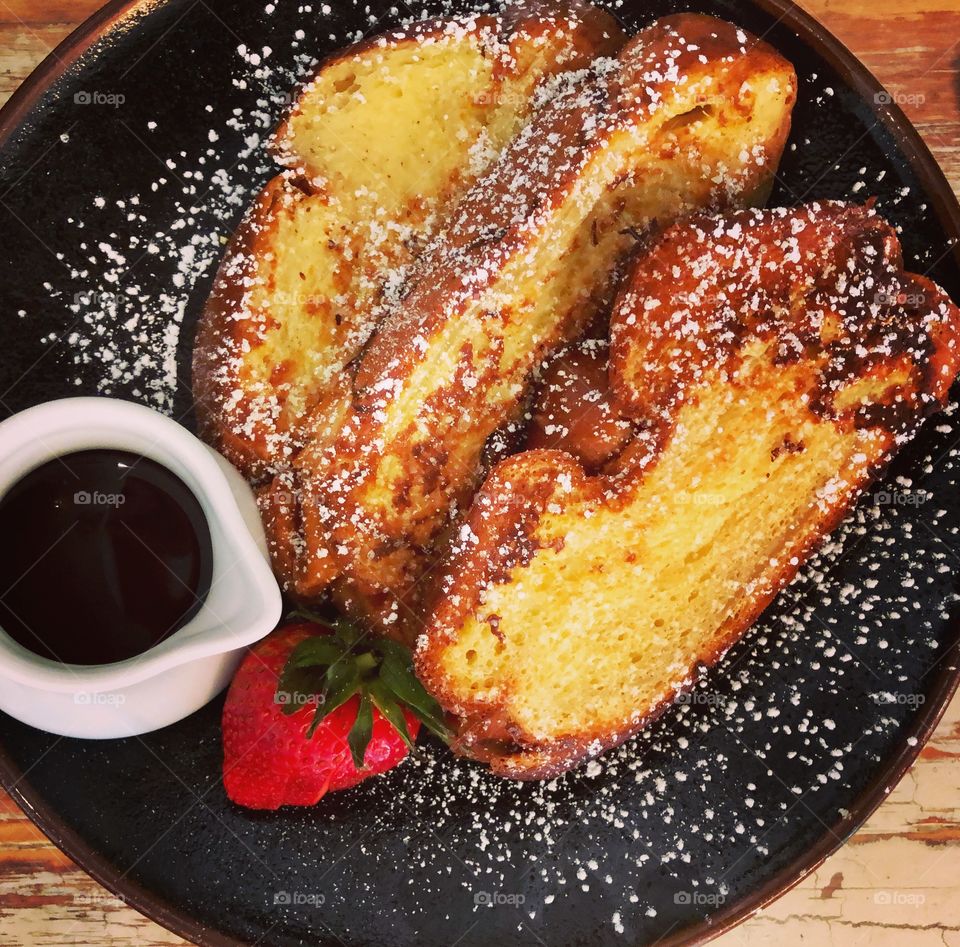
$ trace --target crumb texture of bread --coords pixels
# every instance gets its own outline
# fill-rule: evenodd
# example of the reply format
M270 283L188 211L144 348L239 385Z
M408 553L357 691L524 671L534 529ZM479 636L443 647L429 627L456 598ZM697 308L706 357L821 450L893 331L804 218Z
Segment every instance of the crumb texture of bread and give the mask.
M305 549L295 590L305 598L332 588L336 600L352 614L379 621L388 630L410 619L418 632L418 599L437 543L470 500L484 473L481 461L487 440L516 414L539 365L609 306L618 279L640 236L694 211L744 206L765 199L787 135L796 88L795 71L774 50L726 22L685 13L659 20L633 37L616 59L605 58L576 74L539 109L457 207L450 224L413 265L403 297L384 320L357 364L351 406L336 437L309 444L297 459Z
M502 15L476 15L437 21L380 36L334 56L304 86L289 116L275 134L273 149L279 162L313 185L338 194L359 194L372 198L384 218L393 218L422 202L443 203L472 179L522 125L537 87L545 77L585 66L597 56L615 54L626 38L613 17L586 3L523 2L509 6Z
M931 281L904 271L896 233L871 208L827 202L789 210L739 212L723 217L698 217L669 229L636 263L612 311L610 376L616 403L638 428L633 440L600 475L590 476L570 454L546 450L524 452L499 463L485 482L454 541L436 606L418 648L417 669L428 688L459 721L458 751L486 761L505 777L540 778L562 771L628 738L661 711L744 632L926 416L940 407L960 366L960 312Z
M194 353L194 391L202 435L254 480L284 467L349 394L348 367L368 340L404 273L462 195L522 125L548 77L618 51L625 38L613 17L587 4L517 4L508 16L488 15L430 21L363 42L328 58L305 85L274 138L273 151L285 171L268 183L239 228L225 256L199 327Z

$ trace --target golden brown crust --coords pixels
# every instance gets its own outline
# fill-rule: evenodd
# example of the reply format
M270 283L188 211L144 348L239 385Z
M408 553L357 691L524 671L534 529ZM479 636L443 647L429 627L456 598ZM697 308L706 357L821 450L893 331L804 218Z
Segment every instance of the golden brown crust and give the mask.
M417 261L402 301L375 333L356 368L352 411L343 436L324 452L306 452L298 459L307 554L297 587L302 596L317 595L331 584L351 591L340 598L361 615L376 612L384 600L387 627L403 618L418 582L433 561L431 550L455 512L466 505L484 472L479 464L486 438L516 411L535 366L602 309L635 242L635 225L647 228L705 206L739 205L767 187L786 136L795 90L794 70L778 54L728 23L686 13L656 22L632 39L615 64L607 62L560 93L509 146L497 164L463 199L447 231ZM729 131L739 121L751 136L749 149L740 137L725 139L711 122Z
M226 419L227 406L239 388L233 371L224 367L225 353L239 352L251 329L249 321L237 319L248 281L253 277L259 255L269 245L276 204L287 185L283 176L279 175L268 182L257 196L231 239L217 273L203 313L198 323L193 349L192 391L200 436L240 469L255 477L261 472L265 453L257 447L262 440L254 432L244 433Z
M722 218L698 218L672 228L639 260L614 308L611 376L622 405L644 432L607 475L591 477L567 453L539 451L516 455L495 468L475 499L459 542L454 544L445 579L417 655L417 670L428 689L460 720L459 751L486 761L500 775L527 780L552 776L619 743L645 727L740 637L851 507L858 495L926 416L941 406L960 365L960 312L930 280L904 272L896 233L869 208L823 203L791 211L745 212ZM564 563L563 549L579 510L594 522L614 522L657 500L647 494L662 468L695 469L695 460L681 453L699 438L725 458L722 433L674 431L680 418L689 425L700 405L730 397L739 411L753 411L753 435L762 447L767 417L772 431L801 429L822 440L821 448L783 437L769 450L769 476L809 450L825 471L834 455L840 463L810 504L796 503L800 513L779 549L756 553L756 572L715 627L707 628L685 654L686 668L642 707L626 708L616 722L548 735L534 730L520 710L512 667L505 663L492 686L464 667L457 643L469 624L486 620L509 658L511 637L518 634L503 606L535 562L540 564L537 589L555 603L564 593L562 572L550 572L549 562ZM709 472L721 485L737 473L721 468ZM778 415L775 397L783 397L792 415ZM659 537L638 535L637 542L657 543Z
M268 551L275 576L281 577L293 574L299 554L300 532L299 513L293 492L292 478L286 474L279 474L256 490L256 497L267 540Z
M522 4L504 17L490 15L428 21L367 40L330 56L306 83L274 137L273 152L289 170L266 186L239 227L221 265L208 304L200 319L194 358L194 383L201 434L256 482L287 466L329 411L334 410L349 388L349 366L380 318L383 288L414 259L422 244L524 116L537 85L553 73L585 64L598 55L616 51L625 40L621 29L609 14L577 0L570 6L549 2ZM381 206L397 170L418 166L418 155L379 154L388 166L368 167L347 141L329 170L308 153L314 141L297 130L298 117L323 122L312 110L324 109L325 96L351 80L353 65L373 83L394 63L408 85L422 70L424 88L436 80L437 59L422 63L418 50L433 48L447 72L468 71L485 62L486 76L470 102L469 89L456 101L464 110L446 118L442 132L464 152L462 166L426 180L416 171L416 188L397 206ZM338 115L350 108L354 128L367 128L360 141L379 141L375 132L385 117L354 95L338 105ZM432 117L416 112L405 117L413 129ZM348 180L338 177L336 161L347 161ZM298 282L291 260L304 259ZM370 199L356 196L370 187ZM341 140L331 132L325 140Z
M289 410L285 374L303 370L295 365L304 354L294 348L287 353L287 360L273 363L267 378L258 377L250 360L294 305L316 323L317 340L324 338L342 364L360 349L359 319L334 314L330 302L315 295L306 281L302 290L278 286L274 260L280 251L298 249L286 246L279 233L310 217L326 216L327 203L323 195L303 192L285 172L270 180L258 195L228 245L198 325L193 350L193 391L200 436L256 483L288 463L312 432L307 415L331 416L348 391L348 380L338 371L309 394L309 412ZM351 236L342 232L335 234L344 245L330 255L335 267L334 281L345 288L356 268L346 250ZM325 232L332 240L335 228L327 227ZM264 301L272 296L278 311ZM285 297L292 293L302 293L294 300Z

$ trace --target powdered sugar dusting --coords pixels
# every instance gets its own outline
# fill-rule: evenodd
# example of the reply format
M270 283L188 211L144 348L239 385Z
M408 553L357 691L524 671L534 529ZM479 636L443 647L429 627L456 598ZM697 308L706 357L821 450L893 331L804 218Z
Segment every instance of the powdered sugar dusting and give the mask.
M244 844L222 832L205 807L215 801L219 746L211 729L202 773L187 768L180 755L204 743L177 746L180 729L151 737L170 766L205 799L176 823L144 805L143 820L168 836L160 846L203 891L216 891L239 924L279 925L267 938L324 937L327 926L356 941L418 943L490 944L523 941L614 943L649 942L730 904L811 848L829 826L842 839L861 791L905 741L917 745L916 714L954 663L955 569L960 521L957 505L957 406L953 405L903 454L887 479L859 508L738 647L676 707L645 733L583 771L535 786L502 781L430 743L394 773L308 811L255 820L225 806L217 812ZM272 39L223 63L238 87L264 89L256 107L205 128L185 154L167 144L160 121L130 125L160 158L141 194L94 194L83 214L73 214L62 226L63 243L82 247L86 263L73 274L76 300L59 287L50 302L80 317L67 356L78 391L122 392L171 411L189 301L211 275L233 223L271 167L262 147L295 78L306 74L313 59ZM810 194L864 198L893 176L884 166L866 166L853 153ZM328 30L320 4L282 5L292 44L312 51ZM176 205L178 222L162 234L141 207L150 194ZM891 193L879 210L910 220L924 218L913 194ZM800 195L828 170L815 163L786 177ZM908 255L920 271L946 248L908 244ZM260 900L238 902L241 875L261 880ZM196 225L198 206L216 206L220 222L209 233ZM323 911L311 913L292 900L297 892L323 895ZM137 274L140 260L162 262L163 283ZM233 877L209 869L234 856L244 870ZM793 138L801 156L817 134L805 126ZM172 791L185 810L192 801L171 776ZM825 108L838 108L839 85L836 96L824 95Z
M304 42L305 32L298 29L290 41L291 57L285 65L271 58L270 47L252 50L238 43L233 62L223 64L235 88L256 90L253 108L236 108L226 121L209 127L199 137L207 145L168 154L166 129L153 119L130 127L130 133L154 157L158 171L147 187L175 208L174 220L163 232L141 211L142 194L94 195L83 219L66 218L63 239L72 239L85 254L89 266L74 273L78 292L65 305L79 320L67 340L78 387L93 375L98 393L112 395L120 388L160 410L171 413L178 384L177 354L184 341L180 336L192 291L215 271L234 222L250 200L250 180L262 179L273 167L265 148L281 111L289 104L292 87L316 62L314 55L296 50L314 46ZM168 274L168 286L150 286L137 278L137 266L151 256ZM110 219L108 237L91 243L85 234L102 229L98 216ZM213 231L198 229L196 220L201 211L219 222ZM316 25L316 18L304 8L302 17Z

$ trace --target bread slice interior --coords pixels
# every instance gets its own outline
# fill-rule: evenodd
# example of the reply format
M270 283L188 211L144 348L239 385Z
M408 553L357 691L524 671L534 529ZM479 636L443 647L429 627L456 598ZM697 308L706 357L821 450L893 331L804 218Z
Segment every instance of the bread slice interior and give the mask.
M827 203L793 210L742 213L678 224L638 261L612 315L611 384L619 406L637 427L634 441L601 475L589 476L569 454L550 450L520 453L497 466L478 494L452 551L444 584L418 654L418 669L429 690L460 720L460 749L510 777L537 778L561 771L620 742L648 722L742 635L927 414L939 408L960 365L960 311L927 279L904 272L896 233L870 209Z

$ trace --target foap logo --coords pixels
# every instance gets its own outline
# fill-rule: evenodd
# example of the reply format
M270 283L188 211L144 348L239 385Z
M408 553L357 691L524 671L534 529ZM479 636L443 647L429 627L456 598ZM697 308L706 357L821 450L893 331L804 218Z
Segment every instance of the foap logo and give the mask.
M725 706L729 700L728 696L714 691L696 689L691 691L683 692L677 696L675 702L680 705L709 706L707 707Z
M121 106L125 103L126 99L122 93L106 92L99 90L92 91L79 91L74 94L73 100L76 105L85 106L103 106L116 108Z
M101 507L118 508L125 503L125 498L123 494L110 494L97 491L79 491L74 494L73 500L75 505L80 506L92 506Z
M500 106L514 106L526 104L526 98L517 92L501 90L489 90L483 91L474 95L473 100L474 104L478 106L487 106L491 105Z
M923 104L926 99L925 95L921 93L891 92L887 90L881 90L875 94L874 99L876 105L888 105L895 104L899 106L918 106Z
M474 904L477 906L496 907L497 906L508 905L516 907L524 904L526 900L525 895L518 893L509 893L497 891L492 892L484 891L479 891L474 893Z
M721 507L730 501L726 494L707 491L676 491L673 495L676 502L682 505L705 508L716 508Z
M123 907L126 903L122 897L109 894L105 892L99 893L89 893L77 894L73 896L74 904L87 908L102 908L102 909Z
M923 505L931 499L933 495L923 490L913 490L909 491L893 489L884 489L877 492L873 497L877 506L916 507Z
M877 305L916 308L926 305L927 298L925 293L918 291L908 292L901 290L895 292L888 290L877 292L875 296L875 301Z
M312 907L317 907L322 906L325 902L325 895L314 892L308 892L279 890L273 893L273 904L277 906Z
M270 509L284 511L293 509L298 502L299 496L296 492L279 490L271 487L268 493L264 494L262 504L268 505Z
M116 293L89 291L76 292L73 297L73 303L75 307L101 309L106 309L115 306L121 297Z
M880 706L902 706L917 707L922 706L925 702L925 695L921 693L887 692L877 692L870 695L876 704Z
M276 690L274 698L274 702L279 705L290 706L303 706L318 705L323 702L323 695L317 694Z
M118 707L123 705L126 699L125 695L121 693L99 692L79 692L74 695L74 704L82 706L101 706Z
M319 311L330 308L330 298L323 294L293 292L282 290L278 290L270 293L269 302L274 308L285 307L292 307L303 308L309 311ZM337 325L341 324L342 317L340 313L334 312L333 317ZM333 249L339 247L332 238L328 242L327 246Z
M922 906L926 900L925 894L919 892L892 890L881 890L874 893L874 903L883 906L910 906L915 907Z
M674 896L674 904L679 905L710 906L712 907L722 905L726 899L724 895L719 893L696 890L691 891L686 890L676 892Z

